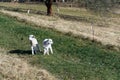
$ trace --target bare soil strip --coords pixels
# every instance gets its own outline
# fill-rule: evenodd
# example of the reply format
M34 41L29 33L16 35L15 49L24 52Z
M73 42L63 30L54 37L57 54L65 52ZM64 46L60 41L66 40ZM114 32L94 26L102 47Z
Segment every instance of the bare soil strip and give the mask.
M91 24L78 21L69 21L62 19L61 19L57 17L50 17L42 15L28 14L24 13L12 12L13 11L0 10L0 12L1 12L8 15L16 17L20 19L27 20L25 21L31 22L39 26L51 28L56 29L58 31L65 33L71 32L72 33L75 35L81 35L85 37L87 37L91 39L93 39L93 35L92 31ZM109 26L109 28L107 25L103 27L97 26L93 25L95 26L92 26L94 30L94 38L95 40L100 42L104 44L104 45L108 45L108 44L116 46L120 46L120 21L119 23L120 19L120 18L110 18L108 19L107 17L106 21L108 22Z

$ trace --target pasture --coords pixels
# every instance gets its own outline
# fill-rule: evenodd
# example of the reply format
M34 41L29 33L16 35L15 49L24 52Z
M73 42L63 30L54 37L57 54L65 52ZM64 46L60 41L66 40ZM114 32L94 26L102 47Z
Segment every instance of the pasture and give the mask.
M76 8L72 7L74 8L64 7L59 7L59 11L58 13L57 9L58 8L55 3L52 7L53 9L52 11L55 16L56 14L60 16L62 18L70 20L72 19L73 21L74 17L76 21L77 20L85 22L94 23L94 24L99 26L100 25L104 26L107 25L108 27L109 21L108 23L109 19L110 18L117 18L120 17L120 15L115 15L111 13L107 13L105 12L106 13L97 12L93 12L84 8ZM23 4L18 3L14 3L10 2L12 3L7 2L3 3L5 2L0 2L0 8L3 9L4 9L4 8L12 11L25 12L26 14L27 10L31 10L30 13L35 13L39 14L40 13L45 14L46 12L46 7L44 3L38 4L27 4L21 3ZM112 19L111 24L113 20L114 21L113 19ZM104 14L104 15L102 14L105 13Z
M0 13L0 47L4 48L9 52L7 53L11 55L15 54L19 56L19 58L22 58L28 61L31 65L43 68L47 70L57 77L58 78L62 80L119 80L120 78L120 53L119 55L120 52L107 48L104 46L98 43L97 43L87 40L79 38L76 38L68 34L61 33L49 28L37 27L37 26L22 22L19 22L14 18L6 16L5 15ZM28 35L30 34L34 34L38 40L38 41L40 44L41 47L42 45L42 41L46 38L52 38L54 42L53 46L53 50L54 54L44 56L42 53L37 54L33 56L29 51L30 49L29 41L28 40Z

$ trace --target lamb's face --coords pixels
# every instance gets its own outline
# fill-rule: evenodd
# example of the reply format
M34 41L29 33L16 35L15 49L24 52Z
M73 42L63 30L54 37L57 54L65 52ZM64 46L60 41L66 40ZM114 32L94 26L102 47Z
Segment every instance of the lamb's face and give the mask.
M34 39L34 35L29 35L29 39L30 41L33 37Z
M48 39L48 43L50 44L54 44L53 43L52 39Z

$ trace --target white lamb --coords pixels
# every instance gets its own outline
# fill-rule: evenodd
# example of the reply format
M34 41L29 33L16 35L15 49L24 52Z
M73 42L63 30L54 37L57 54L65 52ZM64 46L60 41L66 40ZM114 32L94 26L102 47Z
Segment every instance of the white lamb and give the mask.
M35 52L36 54L39 50L39 52L42 50L40 50L38 42L34 35L29 35L29 39L31 46L32 54L33 56Z
M53 52L52 48L53 40L51 39L44 39L43 43L44 51L44 55L47 54L49 55L49 49L53 55Z

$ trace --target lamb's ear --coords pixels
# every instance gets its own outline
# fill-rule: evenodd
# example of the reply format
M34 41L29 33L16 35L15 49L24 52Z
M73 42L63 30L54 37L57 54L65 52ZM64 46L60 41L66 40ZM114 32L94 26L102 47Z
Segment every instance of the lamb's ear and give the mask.
M53 39L49 38L50 41L53 41L51 40Z
M42 41L47 41L49 39L45 39Z

